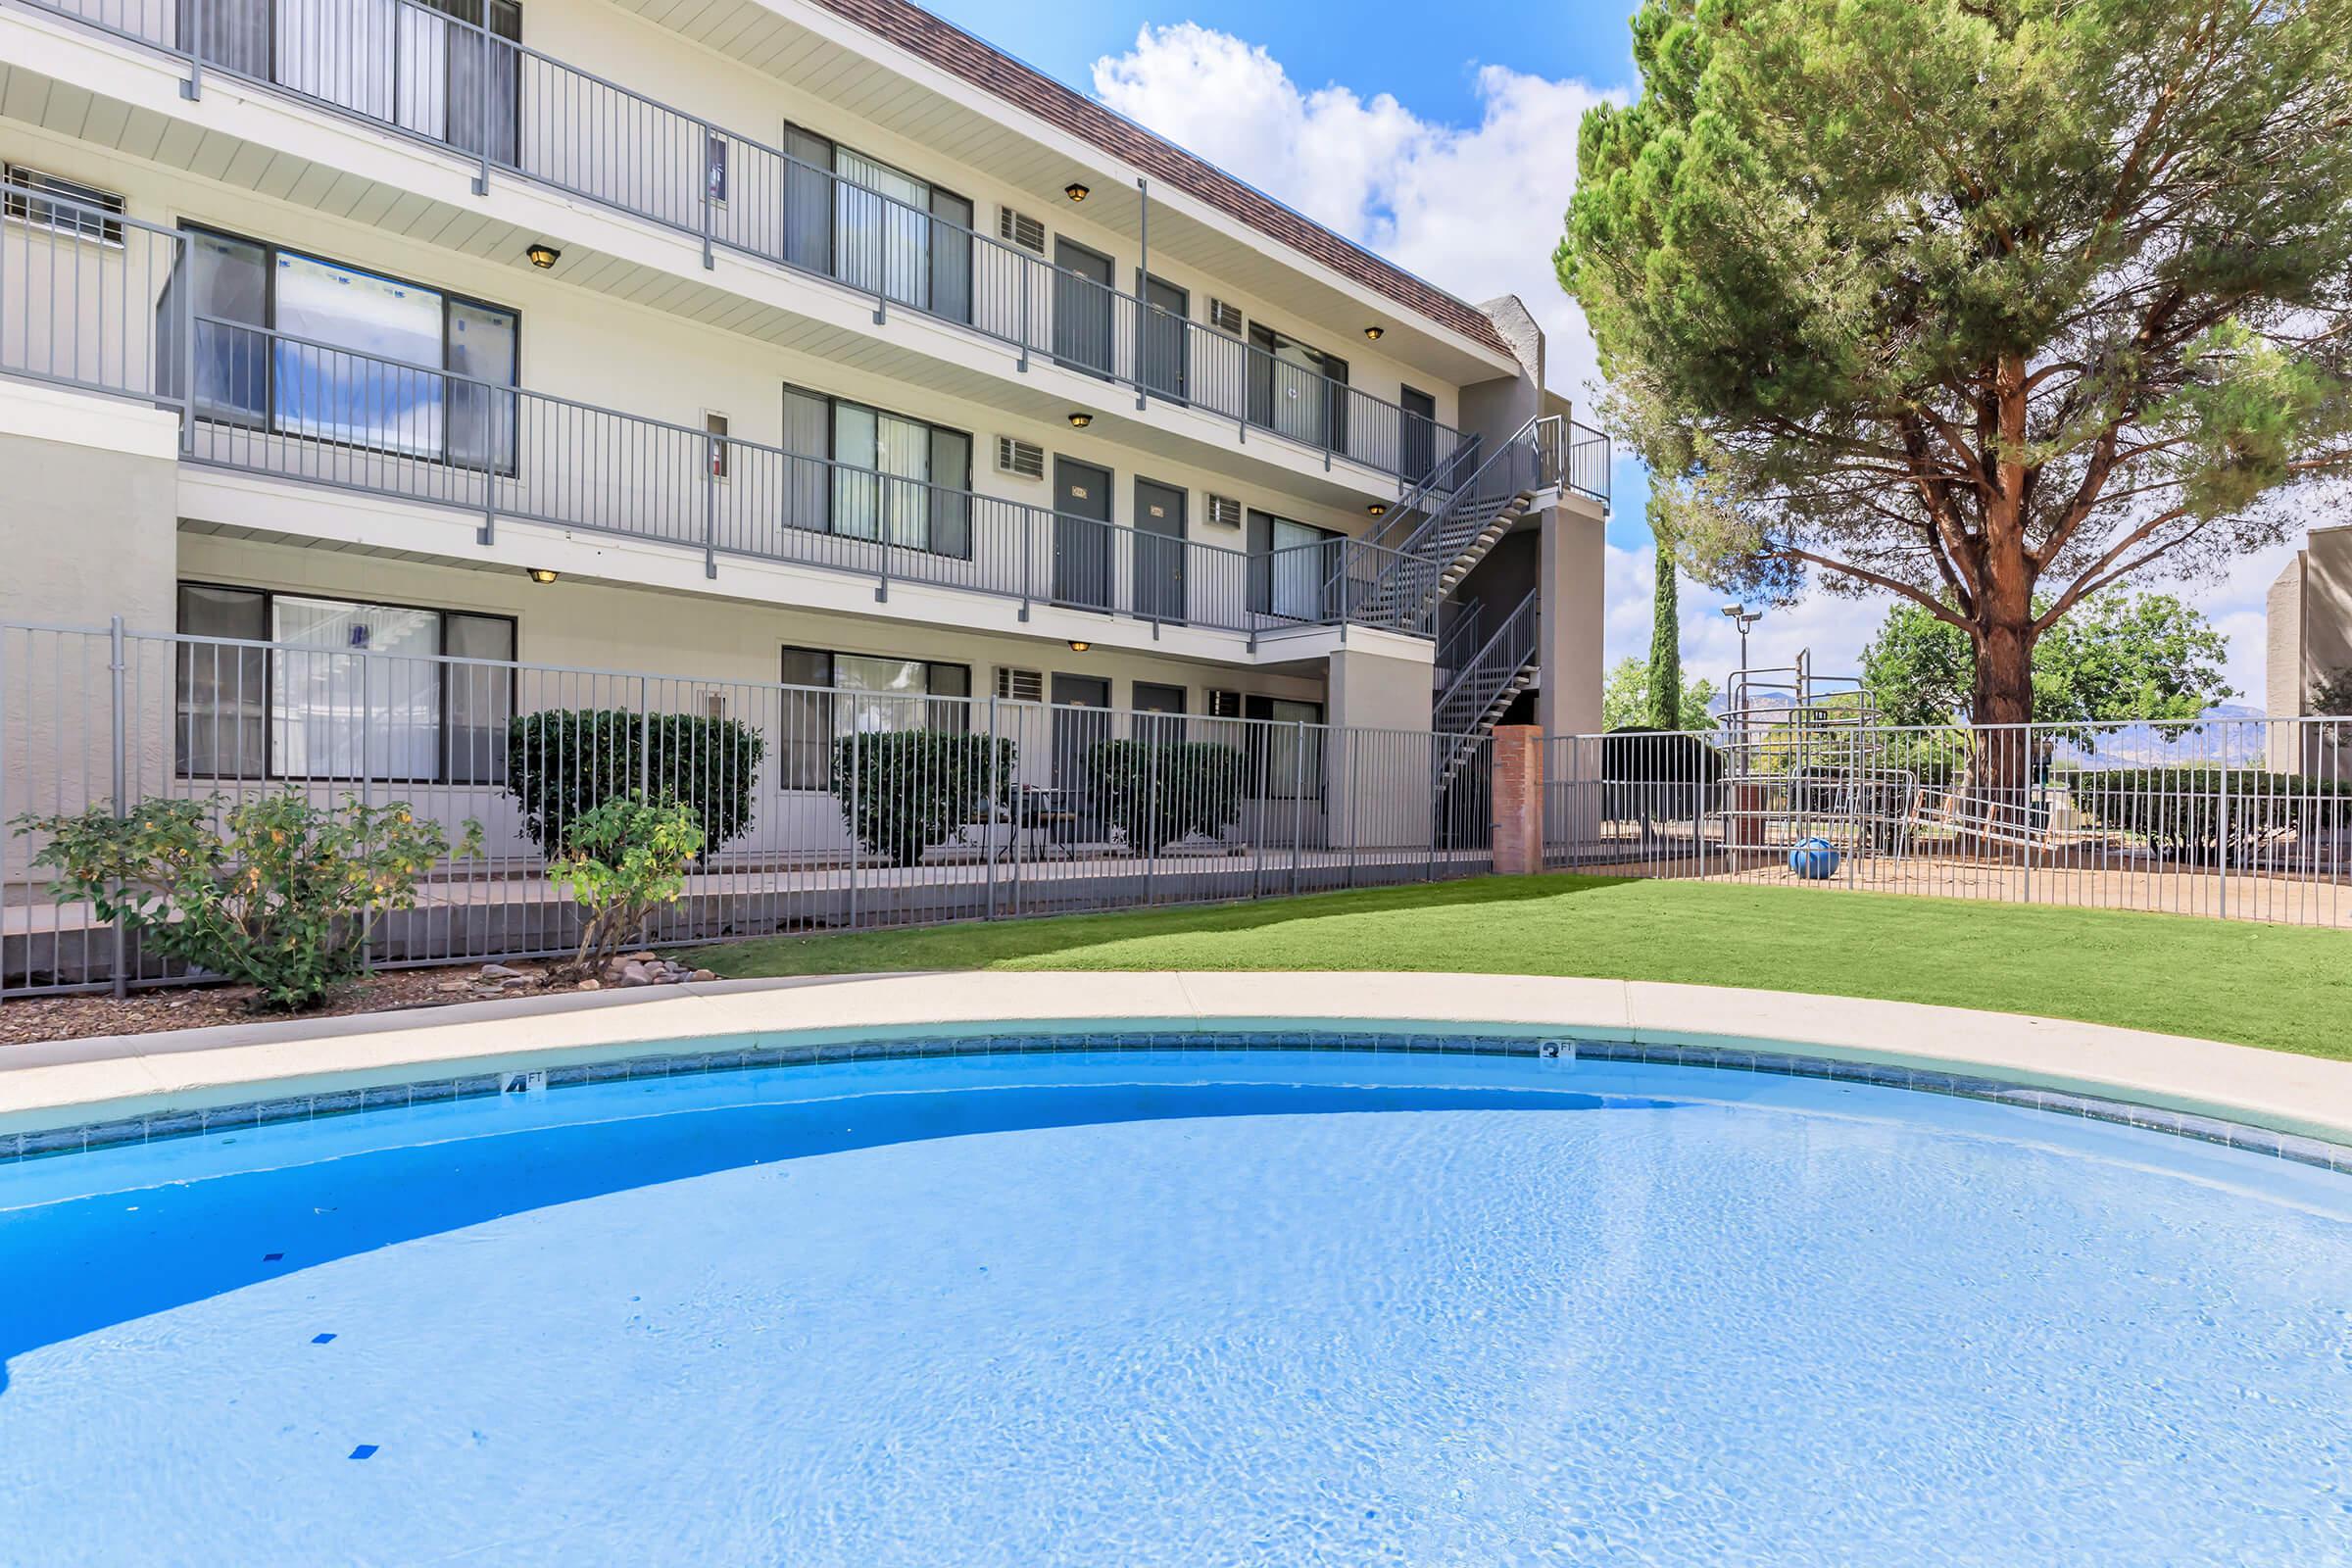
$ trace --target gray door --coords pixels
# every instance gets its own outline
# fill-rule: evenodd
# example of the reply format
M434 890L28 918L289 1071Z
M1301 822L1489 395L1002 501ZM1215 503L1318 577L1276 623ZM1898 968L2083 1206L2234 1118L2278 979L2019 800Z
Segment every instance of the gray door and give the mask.
M1398 473L1408 482L1419 483L1428 477L1435 462L1436 402L1431 395L1408 386L1400 389L1401 424Z
M1057 604L1105 612L1111 609L1114 533L1110 526L1112 474L1104 468L1056 456L1054 466L1054 598Z
M1055 257L1054 341L1055 358L1061 363L1108 378L1112 372L1113 275L1111 259L1057 235Z
M1149 392L1178 402L1189 401L1187 379L1189 296L1186 290L1148 275L1139 275L1139 295L1144 302L1142 337L1142 375Z
M1060 830L1052 835L1060 842L1101 838L1090 819L1095 815L1088 780L1088 761L1094 747L1110 737L1109 683L1106 679L1055 673L1052 678L1051 693L1054 788L1063 792Z
M1135 615L1166 622L1183 622L1187 617L1186 564L1188 552L1185 544L1187 492L1177 487L1140 478L1135 482Z

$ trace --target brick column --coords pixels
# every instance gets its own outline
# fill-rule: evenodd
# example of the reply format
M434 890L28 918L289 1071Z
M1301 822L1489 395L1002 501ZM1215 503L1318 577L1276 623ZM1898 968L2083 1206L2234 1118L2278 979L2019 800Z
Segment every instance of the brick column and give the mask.
M1533 725L1500 725L1493 733L1493 849L1494 873L1503 875L1534 874L1543 870L1544 731Z

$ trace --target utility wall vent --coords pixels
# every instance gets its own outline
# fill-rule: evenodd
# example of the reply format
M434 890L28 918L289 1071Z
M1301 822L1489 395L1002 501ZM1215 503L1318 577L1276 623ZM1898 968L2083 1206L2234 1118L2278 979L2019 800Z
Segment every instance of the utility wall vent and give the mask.
M1000 666L996 670L996 695L1003 700L1036 703L1044 700L1045 685L1042 673L1034 670L1015 669Z
M998 231L1001 239L1042 255L1045 250L1046 231L1043 222L1038 219L1010 208L1000 206Z
M1238 499L1211 493L1206 497L1208 514L1207 520L1213 525L1226 528L1237 529L1242 527L1244 519L1243 504Z
M1042 445L1008 436L999 436L997 444L997 469L1003 473L1029 480L1043 480L1045 472L1045 454Z
M1211 298L1208 303L1210 324L1219 331L1238 336L1244 332L1244 314L1238 306L1222 300Z

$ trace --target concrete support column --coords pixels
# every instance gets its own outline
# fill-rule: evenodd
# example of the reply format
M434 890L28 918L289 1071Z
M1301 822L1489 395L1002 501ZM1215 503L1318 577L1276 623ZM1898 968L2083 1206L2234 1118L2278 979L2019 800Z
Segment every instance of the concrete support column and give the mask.
M1553 736L1597 732L1601 709L1605 553L1605 512L1599 503L1570 495L1541 515L1540 581L1542 592L1541 682L1537 715L1542 729Z
M1493 850L1494 873L1501 875L1535 874L1544 867L1544 732L1534 725L1497 725L1493 736Z
M1437 764L1430 736L1433 677L1429 644L1417 640L1390 639L1395 648L1344 647L1329 655L1327 718L1333 727L1333 746L1323 762L1326 841L1332 849L1426 849L1432 842L1435 821L1429 793Z
M0 512L0 543L8 564L0 573L0 619L103 628L119 613L133 630L169 633L174 629L176 577L177 420L174 414L118 400L22 382L0 381L0 475L5 475L6 505Z

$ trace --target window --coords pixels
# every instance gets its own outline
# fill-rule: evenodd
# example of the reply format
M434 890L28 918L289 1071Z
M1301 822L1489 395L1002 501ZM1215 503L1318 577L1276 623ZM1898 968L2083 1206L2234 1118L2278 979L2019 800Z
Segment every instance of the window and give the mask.
M1344 534L1252 510L1249 514L1248 538L1250 611L1289 620L1313 622L1323 620L1327 583L1339 564L1337 553Z
M972 316L972 226L976 212L969 199L789 123L785 130L785 152L802 168L786 170L786 256L796 265L823 270L863 292L967 323Z
M63 235L115 247L122 243L122 224L105 216L124 213L122 196L14 164L0 166L0 174L9 188L0 195L0 217Z
M729 478L731 445L729 439L730 421L726 415L706 411L705 425L710 437L708 460L710 473L720 481Z
M969 728L970 668L962 664L788 647L782 651L781 681L790 689L783 694L779 761L781 786L786 789L829 789L833 742L848 735L909 729L963 730Z
M179 648L176 700L178 770L190 777L295 778L492 784L504 782L508 721L514 710L514 670L516 623L510 617L187 583L179 588L179 630L195 640ZM213 638L271 644L267 648L223 646Z
M1322 788L1324 709L1320 703L1282 699L1212 688L1206 693L1208 715L1215 719L1246 719L1257 722L1220 727L1215 739L1240 751L1244 759L1245 786L1251 798L1291 799L1296 789L1310 797L1319 797Z
M1250 325L1249 421L1308 444L1346 450L1346 432L1348 363L1259 322Z
M790 463L784 517L786 524L968 559L970 552L971 435L796 387L785 387L784 449L795 457L824 461Z
M710 204L723 206L727 200L728 165L728 145L724 136L714 130L707 133L706 160L706 190Z
M187 286L195 292L195 400L200 416L373 450L514 472L514 386L518 368L518 316L515 312L264 243L190 227ZM162 309L175 311L176 277Z

